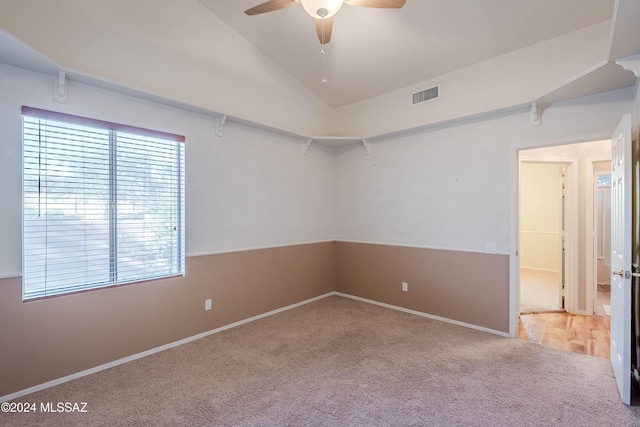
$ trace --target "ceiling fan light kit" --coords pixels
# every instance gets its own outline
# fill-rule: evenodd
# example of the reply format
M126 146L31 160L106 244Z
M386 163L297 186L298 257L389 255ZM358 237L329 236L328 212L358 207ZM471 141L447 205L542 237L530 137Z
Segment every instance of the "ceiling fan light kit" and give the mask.
M345 2L342 0L299 0L305 11L311 16L316 19L327 19L333 17L340 9Z
M317 34L321 44L329 43L333 24L332 18L341 8L344 3L354 6L377 8L386 8L397 9L402 8L405 4L406 0L269 0L244 11L246 15L252 16L283 9L299 4L301 4L306 12L316 21ZM320 25L324 21L324 26Z
M269 0L244 11L249 16L261 14L278 10L301 4L304 9L315 21L316 30L321 46L330 42L333 28L333 18L345 3L355 6L378 8L393 8L398 9L404 6L406 0ZM325 70L326 66L325 52L323 48L321 52L323 56L323 77L321 81L323 84L327 82Z

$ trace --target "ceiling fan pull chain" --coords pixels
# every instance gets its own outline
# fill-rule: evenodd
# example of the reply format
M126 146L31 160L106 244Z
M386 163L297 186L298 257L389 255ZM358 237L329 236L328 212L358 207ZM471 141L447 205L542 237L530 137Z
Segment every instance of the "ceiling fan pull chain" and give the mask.
M327 83L326 74L326 56L324 48L324 44L321 44L321 53L323 57L323 77L321 81L323 84ZM322 42L324 42L325 35L324 30L324 20L322 20Z

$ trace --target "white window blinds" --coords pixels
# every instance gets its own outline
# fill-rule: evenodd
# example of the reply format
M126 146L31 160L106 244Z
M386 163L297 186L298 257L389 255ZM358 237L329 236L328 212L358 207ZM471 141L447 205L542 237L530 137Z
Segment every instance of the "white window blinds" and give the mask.
M23 300L184 274L184 137L31 108L23 106Z

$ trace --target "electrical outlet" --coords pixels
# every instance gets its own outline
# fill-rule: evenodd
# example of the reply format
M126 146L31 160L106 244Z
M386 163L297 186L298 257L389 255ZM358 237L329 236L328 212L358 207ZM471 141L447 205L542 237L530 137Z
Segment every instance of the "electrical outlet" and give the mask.
M212 300L210 299L206 299L205 302L205 311L208 311L212 309Z
M407 292L408 292L408 283L406 282L402 282L402 291Z
M494 254L496 254L497 250L497 244L492 242L485 242L485 253Z

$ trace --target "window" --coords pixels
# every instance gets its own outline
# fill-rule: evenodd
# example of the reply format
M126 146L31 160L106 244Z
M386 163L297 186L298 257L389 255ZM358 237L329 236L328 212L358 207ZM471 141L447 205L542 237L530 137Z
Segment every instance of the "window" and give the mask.
M27 107L23 107L23 300L38 298L184 274L184 137Z

